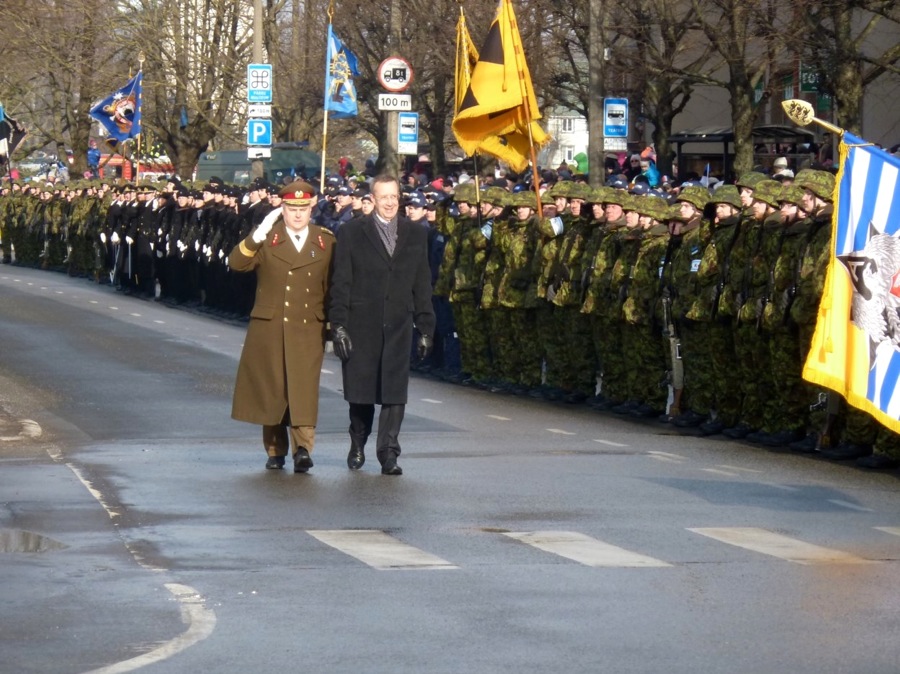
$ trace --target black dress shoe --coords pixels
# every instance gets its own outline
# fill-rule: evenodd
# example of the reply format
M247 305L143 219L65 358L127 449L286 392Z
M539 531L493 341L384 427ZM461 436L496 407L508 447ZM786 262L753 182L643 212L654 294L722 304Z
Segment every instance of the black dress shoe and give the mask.
M347 457L347 465L350 470L359 470L364 465L365 461L364 449L356 447L351 447Z
M313 462L307 450L303 447L299 448L294 456L294 473L305 473L313 466Z
M402 468L398 465L396 457L391 457L383 463L381 471L382 475L393 475L398 476L403 474Z
M794 452L807 454L818 452L818 434L814 433L807 434L803 439L789 444L789 449Z
M280 470L284 468L285 458L281 456L269 456L265 465L265 468L269 470Z
M672 424L680 428L696 427L703 423L707 420L707 416L693 411L692 409L677 416L672 419Z

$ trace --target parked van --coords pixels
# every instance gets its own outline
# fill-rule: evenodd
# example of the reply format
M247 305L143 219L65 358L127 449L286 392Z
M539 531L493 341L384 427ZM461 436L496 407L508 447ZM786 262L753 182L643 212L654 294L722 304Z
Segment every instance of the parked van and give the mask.
M285 177L304 176L310 179L317 179L321 169L321 155L304 148L307 143L277 143L271 150L271 158L262 160L264 167L264 177L273 184L282 184ZM242 150L222 150L202 153L198 162L196 180L205 181L214 176L221 178L226 184L247 185L251 180L251 162L248 158L247 149Z

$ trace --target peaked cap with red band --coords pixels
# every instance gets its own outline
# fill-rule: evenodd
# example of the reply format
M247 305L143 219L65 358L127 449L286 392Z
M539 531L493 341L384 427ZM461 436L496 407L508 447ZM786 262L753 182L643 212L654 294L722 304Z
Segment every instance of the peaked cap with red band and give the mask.
M285 203L290 205L305 206L310 204L314 197L315 192L313 187L308 183L301 180L297 180L282 188L279 193Z

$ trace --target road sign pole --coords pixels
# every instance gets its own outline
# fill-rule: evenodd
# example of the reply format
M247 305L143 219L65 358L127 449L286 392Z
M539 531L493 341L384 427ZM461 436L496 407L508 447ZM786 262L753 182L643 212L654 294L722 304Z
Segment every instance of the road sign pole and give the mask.
M253 57L255 63L261 63L263 59L263 15L262 0L254 0L253 39ZM263 160L254 158L251 162L250 178L253 180L263 177L265 172Z

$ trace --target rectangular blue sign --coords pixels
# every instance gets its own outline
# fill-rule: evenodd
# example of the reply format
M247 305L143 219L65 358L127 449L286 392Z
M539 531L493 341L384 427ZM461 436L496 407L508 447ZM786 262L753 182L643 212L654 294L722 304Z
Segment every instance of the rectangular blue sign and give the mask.
M621 98L604 98L604 137L611 138L628 138L628 99Z
M273 99L272 94L273 89L272 84L272 64L249 64L247 72L247 84L248 102L253 103L271 103Z

